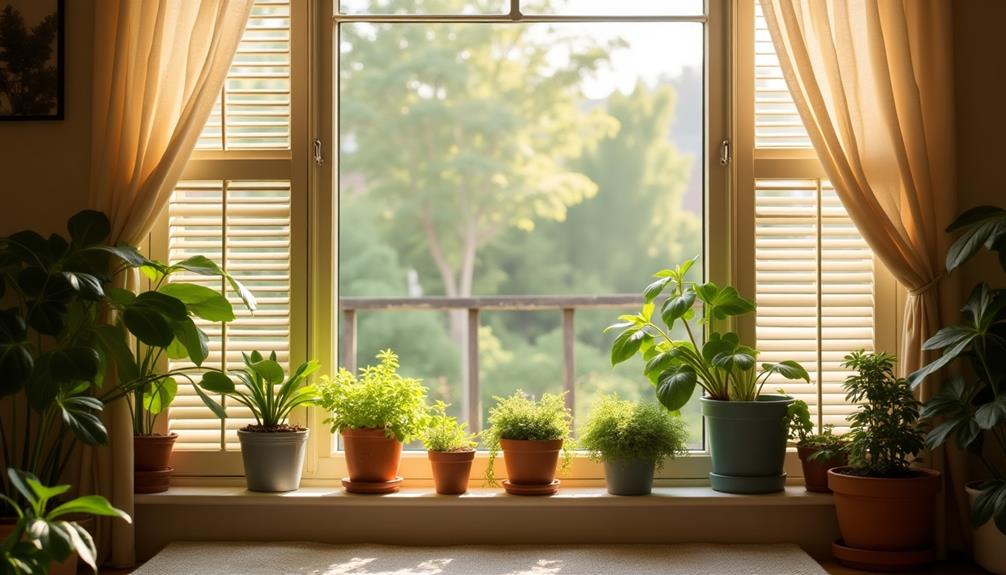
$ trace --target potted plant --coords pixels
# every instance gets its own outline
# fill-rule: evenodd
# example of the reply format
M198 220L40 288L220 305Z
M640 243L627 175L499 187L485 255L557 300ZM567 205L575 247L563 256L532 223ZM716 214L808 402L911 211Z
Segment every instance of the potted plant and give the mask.
M88 210L72 215L67 224L68 236L53 234L45 238L32 231L21 231L0 239L0 291L7 307L0 311L0 398L10 405L0 426L0 445L4 466L14 467L39 478L45 486L58 483L78 445L106 445L108 435L100 417L104 403L93 395L105 378L104 363L97 335L102 323L102 311L107 302L105 294L114 273L113 264L140 258L133 248L106 245L111 226L105 214ZM21 497L19 490L0 473L0 521L15 517L12 502Z
M305 456L309 430L301 426L288 424L288 417L295 408L315 404L318 398L316 388L306 380L320 366L313 360L302 363L287 377L274 352L266 359L258 351L243 355L244 369L229 372L230 376L217 371L210 371L203 375L200 385L206 392L221 394L250 409L255 422L238 430L248 490L266 492L288 492L299 488ZM242 384L238 388L231 376Z
M104 400L109 401L124 397L131 411L134 437L134 490L138 493L166 492L170 484L170 458L177 434L164 435L157 432L155 425L159 415L168 409L176 396L179 380L187 380L203 401L215 414L222 417L223 411L216 402L200 390L195 380L205 369L201 368L209 353L208 337L197 324L197 320L226 323L235 320L234 310L225 295L214 289L194 283L171 281L173 275L185 273L225 279L250 310L255 311L255 300L247 289L215 263L203 256L195 256L171 265L144 258L132 262L150 281L151 289L137 293L127 289L110 287L107 292L115 322L98 330L99 340L116 367L117 385ZM192 366L164 371L164 358L191 362ZM129 345L126 336L132 336L140 345Z
M332 432L341 434L349 476L342 481L347 491L354 493L390 493L398 490L402 480L397 474L403 444L419 436L427 422L426 389L418 379L402 377L398 372L399 364L398 356L391 349L382 351L377 355L378 365L361 368L358 376L342 368L334 378L322 378L320 385L320 405L330 414L325 423L330 423Z
M467 491L472 464L474 459L477 434L470 434L466 424L459 423L457 419L446 414L446 404L439 400L432 408L427 425L419 436L428 451L428 457L431 463L434 481L437 493L447 495L463 494Z
M848 439L834 433L834 425L825 425L820 433L813 433L814 428L807 403L801 400L796 400L789 405L788 419L789 437L796 447L802 468L807 491L829 493L827 471L832 468L846 465L848 461L847 453Z
M951 377L942 384L941 390L924 404L922 415L936 424L926 438L927 447L934 449L952 439L959 448L976 456L986 472L986 478L966 485L971 504L971 521L973 529L973 550L976 561L987 570L1000 575L1006 574L1006 468L1001 464L1006 457L1006 290L993 288L982 282L972 290L963 308L963 323L942 328L924 343L923 350L943 352L939 358L908 377L914 387L960 358L962 375ZM973 257L982 247L997 252L1000 266L1006 272L1006 209L989 206L982 206L965 211L946 230L960 235L950 247L946 259L946 270L951 272Z
M708 444L712 459L711 486L718 491L737 493L767 493L784 489L786 477L783 468L787 435L787 409L792 399L786 396L760 393L768 378L773 375L792 380L810 381L807 371L796 362L757 363L758 350L741 343L737 333L720 329L729 318L752 312L756 306L731 287L720 287L711 282L697 283L686 278L697 257L685 263L656 273L656 280L643 290L644 304L639 314L619 316L619 322L606 329L619 331L611 349L611 363L616 365L640 354L645 361L644 374L655 387L658 400L670 411L678 411L690 400L696 387L701 387L706 395L700 399L708 431ZM681 326L686 337L677 340L672 337L675 326ZM701 326L705 328L706 341L702 344L695 334L702 334ZM691 323L697 314L702 325L693 327ZM694 310L695 302L702 302L701 313Z
M848 452L849 465L828 470L828 485L832 489L842 541L833 544L833 552L838 559L851 567L884 570L915 568L926 564L936 559L936 551L931 541L935 498L941 487L940 475L938 471L910 467L910 460L924 447L924 436L919 426L920 404L913 396L908 380L894 376L894 356L884 353L868 353L860 351L846 356L843 366L856 372L847 378L844 385L849 403L861 405L849 418L850 426Z
M15 512L16 521L6 533L0 534L0 572L15 574L36 574L69 575L77 573L77 559L82 560L97 574L97 552L91 535L73 518L88 515L115 517L131 522L129 515L113 506L103 497L96 495L79 497L54 506L53 500L69 491L70 485L46 486L32 474L10 468L6 471L8 480L18 495L17 499L0 494L0 498Z
M687 431L680 418L673 415L660 406L650 403L621 400L616 396L606 396L593 408L582 433L580 444L596 460L603 461L608 492L614 495L646 495L651 493L654 472L662 466L665 459L686 452Z
M496 405L489 410L488 427L481 435L489 452L486 473L487 484L496 486L494 462L502 449L508 478L502 482L506 492L517 495L551 495L557 493L559 482L555 477L561 451L563 455L561 468L565 469L572 460L573 440L571 430L572 416L565 404L564 395L543 393L538 401L519 390L507 398L495 397Z

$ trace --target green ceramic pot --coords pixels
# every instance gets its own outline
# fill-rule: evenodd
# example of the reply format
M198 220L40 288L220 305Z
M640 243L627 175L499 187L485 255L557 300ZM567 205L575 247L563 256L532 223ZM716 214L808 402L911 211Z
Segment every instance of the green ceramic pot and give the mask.
M710 478L711 487L717 491L732 493L769 493L784 490L786 476L783 470L787 437L787 409L793 398L780 395L760 395L756 401L728 401L701 399L702 410L708 429L708 440L712 463Z

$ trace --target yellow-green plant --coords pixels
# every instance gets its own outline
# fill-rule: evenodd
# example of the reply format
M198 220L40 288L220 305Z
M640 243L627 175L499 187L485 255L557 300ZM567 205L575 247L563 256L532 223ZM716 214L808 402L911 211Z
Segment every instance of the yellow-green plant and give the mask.
M478 444L477 439L478 434L473 434L469 432L467 423L458 422L456 418L446 414L447 404L439 400L430 410L428 422L419 437L428 451L444 452L470 451Z
M619 399L616 395L604 396L591 412L580 438L580 445L589 451L591 458L602 461L625 461L638 460L653 461L659 469L666 458L685 453L688 434L685 426L681 419L654 403L636 402Z
M419 379L402 377L398 372L399 358L391 349L381 351L377 356L379 365L360 368L358 376L345 369L340 369L334 378L323 377L318 386L320 397L319 404L330 414L325 422L330 424L333 434L347 429L384 429L387 436L406 443L418 437L423 430L427 420L426 389Z
M482 438L489 453L486 475L487 483L491 486L497 485L494 473L494 462L500 451L500 439L521 440L563 440L561 469L567 468L572 459L574 444L572 436L572 416L565 404L564 394L554 394L544 393L538 400L519 390L507 398L495 396L496 405L490 409L487 429L482 432Z

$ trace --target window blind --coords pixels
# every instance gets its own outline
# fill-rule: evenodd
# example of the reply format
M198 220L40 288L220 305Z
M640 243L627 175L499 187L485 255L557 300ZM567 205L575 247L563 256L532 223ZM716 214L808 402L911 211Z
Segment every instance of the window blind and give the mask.
M875 338L874 311L874 260L872 252L855 227L830 184L820 179L757 179L755 183L755 264L757 309L756 326L757 348L763 352L760 358L767 361L796 360L806 367L811 376L812 384L772 381L767 387L783 386L788 393L807 402L819 426L833 424L839 432L847 430L846 416L856 408L846 403L842 384L849 373L840 366L845 355L859 349L873 350Z
M755 147L760 148L811 148L812 146L785 81L760 4L755 1L755 48L754 52L755 80Z
M276 351L280 361L286 367L289 361L290 309L290 209L291 191L288 181L211 180L180 182L169 205L169 258L173 263L195 255L203 255L212 259L252 291L257 301L257 310L253 313L246 309L238 296L218 279L191 274L175 276L175 280L195 283L225 291L235 311L236 320L226 325L199 321L210 338L210 354L204 365L232 369L242 367L242 353ZM168 430L179 435L176 450L238 450L236 430L251 422L249 410L237 405L225 405L229 418L222 423L205 407L190 385L180 382L178 395L169 412ZM171 369L192 365L180 362L170 362Z
M290 149L291 73L291 25L290 0L256 0L221 93L197 143L197 150L216 150Z

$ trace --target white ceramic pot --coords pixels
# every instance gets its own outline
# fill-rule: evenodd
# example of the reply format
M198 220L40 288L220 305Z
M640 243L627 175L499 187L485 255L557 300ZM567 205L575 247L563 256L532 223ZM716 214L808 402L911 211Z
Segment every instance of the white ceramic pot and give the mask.
M1006 535L999 531L991 519L983 525L973 530L973 553L975 561L986 570L996 575L1006 575ZM965 487L969 498L969 504L972 508L979 491L975 487L978 483L972 482Z

